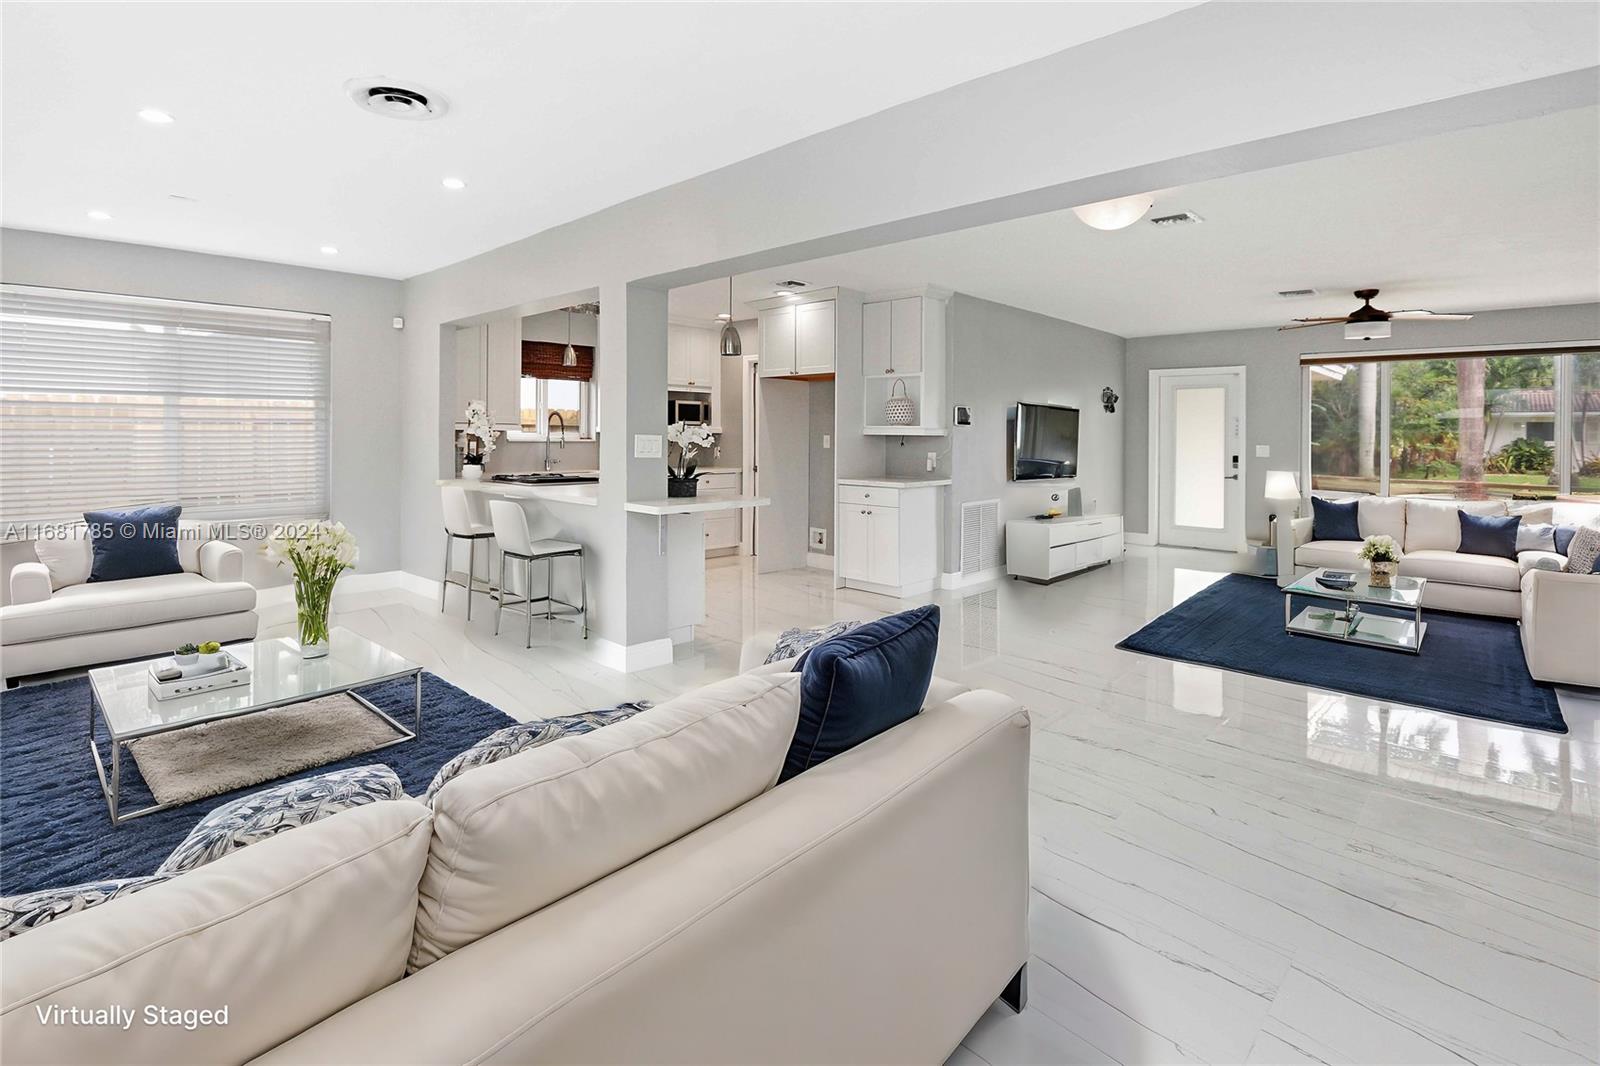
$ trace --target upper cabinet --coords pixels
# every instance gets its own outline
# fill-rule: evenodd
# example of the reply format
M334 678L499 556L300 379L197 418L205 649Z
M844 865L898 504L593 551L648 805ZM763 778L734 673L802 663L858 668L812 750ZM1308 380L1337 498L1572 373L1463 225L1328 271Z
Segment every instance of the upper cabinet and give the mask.
M869 435L943 435L947 365L945 334L946 297L940 292L867 300L862 307L862 355L864 432ZM890 399L896 399L895 410L904 411L902 399L909 400L913 409L911 422L889 421Z
M717 335L710 330L671 323L668 329L668 385L672 390L709 391L715 387L720 370L718 364Z
M838 346L837 333L837 304L832 295L835 290L828 290L828 298L799 301L761 310L759 314L760 336L760 374L764 377L791 376L827 376L835 373Z
M454 420L458 426L465 424L466 405L474 400L485 400L492 425L502 429L518 429L521 425L520 377L521 373L521 328L519 319L510 318L476 326L456 329L456 388Z

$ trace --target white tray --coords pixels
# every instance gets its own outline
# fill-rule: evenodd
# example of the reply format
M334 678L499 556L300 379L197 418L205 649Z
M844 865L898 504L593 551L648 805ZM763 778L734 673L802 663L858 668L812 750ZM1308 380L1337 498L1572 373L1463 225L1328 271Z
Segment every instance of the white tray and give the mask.
M228 664L224 669L195 676L188 676L168 681L159 681L154 674L156 663L152 663L148 678L149 689L158 701L249 684L251 677L250 666L225 649Z

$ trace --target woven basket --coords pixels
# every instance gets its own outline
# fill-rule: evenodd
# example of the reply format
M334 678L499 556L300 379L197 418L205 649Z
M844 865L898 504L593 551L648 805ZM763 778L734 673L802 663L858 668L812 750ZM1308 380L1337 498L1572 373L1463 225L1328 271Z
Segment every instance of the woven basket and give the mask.
M891 387L891 393L885 404L885 420L888 425L914 425L917 421L916 405L908 394L907 388L903 379L896 379ZM902 390L898 396L894 390Z

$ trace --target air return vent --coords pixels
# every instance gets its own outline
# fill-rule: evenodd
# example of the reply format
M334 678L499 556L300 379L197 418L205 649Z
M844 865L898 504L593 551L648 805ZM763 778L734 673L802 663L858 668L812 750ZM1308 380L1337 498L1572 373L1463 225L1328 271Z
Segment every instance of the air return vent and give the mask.
M972 577L999 567L999 500L986 500L963 503L961 514L961 572L964 577Z
M1318 291L1312 288L1281 290L1277 291L1276 295L1282 298L1303 298L1317 295Z
M1168 227L1196 224L1204 221L1202 217L1193 212L1185 211L1182 212L1149 218L1150 224L1162 227Z

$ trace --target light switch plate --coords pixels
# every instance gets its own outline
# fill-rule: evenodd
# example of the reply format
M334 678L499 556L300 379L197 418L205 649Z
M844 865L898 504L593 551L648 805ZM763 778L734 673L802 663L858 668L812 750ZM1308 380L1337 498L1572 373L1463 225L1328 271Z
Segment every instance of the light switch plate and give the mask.
M657 459L662 458L663 437L659 435L642 435L634 435L634 457L638 459Z
M822 434L822 447L825 451L831 449L831 434Z
M1269 458L1271 454L1270 446L1265 444L1257 444L1255 447L1255 456L1258 458Z

